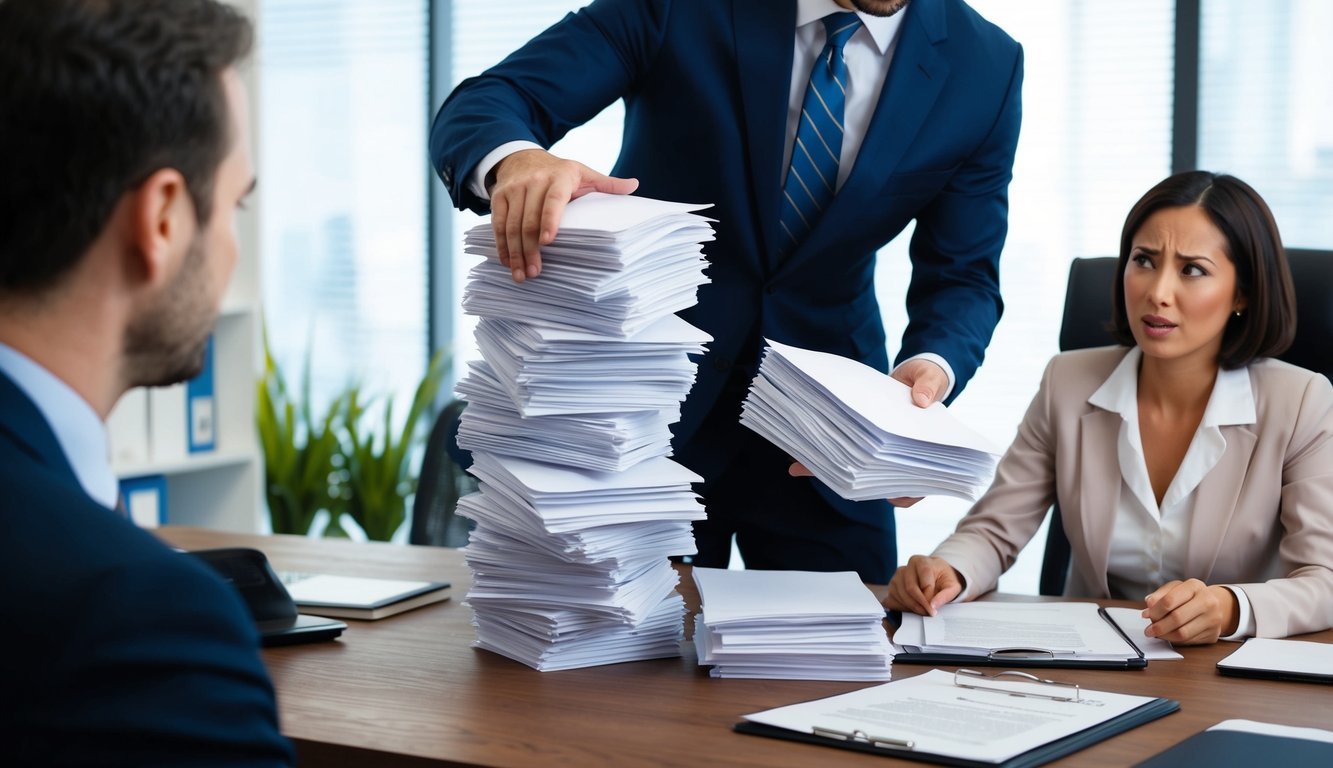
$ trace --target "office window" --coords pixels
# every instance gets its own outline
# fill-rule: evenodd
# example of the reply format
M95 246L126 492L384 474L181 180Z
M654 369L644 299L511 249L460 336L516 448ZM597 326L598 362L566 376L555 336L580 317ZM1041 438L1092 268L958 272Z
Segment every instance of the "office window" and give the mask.
M393 393L400 414L426 367L426 240L427 8L425 0L264 0L260 4L259 73L260 145L257 149L262 206L263 299L268 334L276 357L294 385L308 355L312 365L314 399L318 405L349 381L360 381L371 393Z
M1254 186L1271 205L1285 242L1292 247L1331 249L1333 245L1333 124L1333 47L1328 46L1328 30L1333 29L1333 4L1320 0L1283 0L1258 6L1233 0L1205 0L1201 6L1200 76L1198 166L1202 168L1233 173Z
M448 4L451 15L450 68L453 77L448 90L463 80L478 74L498 62L525 42L586 3L569 0L454 0ZM619 154L624 111L621 102L615 102L590 122L573 130L551 149L557 155L577 160L603 173L609 173ZM486 219L470 212L453 210L453 283L455 290L452 307L438 310L454 312L452 342L460 364L456 369L457 376L462 376L461 360L480 359L473 338L477 318L463 315L459 302L468 271L481 259L463 254L461 244L464 232Z
M1143 191L1170 172L1174 5L1170 0L1129 0L1115 4L1086 0L971 0L971 5L1022 43L1025 49L1024 120L1011 191L1010 231L1000 269L1006 310L983 367L954 407L957 413L1000 446L1007 446L1037 387L1046 362L1055 353L1069 261L1076 256L1114 255L1124 215ZM454 1L454 82L479 72L582 2L521 3ZM929 551L948 534L969 505L955 500L932 498L898 514L901 556ZM904 297L910 272L907 252L910 230L881 252L876 280L893 356L905 325ZM619 148L621 111L618 104L566 139L556 151L603 171L610 170ZM1044 528L1000 585L1011 592L1036 592ZM460 349L473 349L471 321L458 315L454 340ZM455 240L479 218L468 214L456 216ZM472 258L455 259L457 285L461 286Z

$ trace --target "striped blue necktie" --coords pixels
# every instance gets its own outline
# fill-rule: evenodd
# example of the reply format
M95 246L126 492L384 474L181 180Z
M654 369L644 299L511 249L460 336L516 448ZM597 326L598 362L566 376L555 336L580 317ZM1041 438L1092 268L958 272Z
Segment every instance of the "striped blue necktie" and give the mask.
M780 220L783 229L779 252L784 256L790 254L803 240L835 194L843 135L843 118L847 69L843 56L843 47L861 24L855 12L829 14L822 19L827 33L827 42L814 64L804 98L784 188L784 196Z

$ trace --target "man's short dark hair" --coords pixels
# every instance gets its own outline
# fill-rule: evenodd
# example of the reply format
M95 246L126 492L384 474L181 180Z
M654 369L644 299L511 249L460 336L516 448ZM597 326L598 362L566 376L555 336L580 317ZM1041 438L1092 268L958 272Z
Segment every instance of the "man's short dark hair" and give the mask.
M1132 247L1132 239L1149 217L1161 209L1198 206L1223 235L1227 243L1227 254L1236 269L1237 295L1245 297L1247 306L1239 317L1231 316L1224 330L1218 361L1223 369L1243 368L1255 359L1278 356L1290 346L1295 336L1296 302L1290 270L1275 219L1266 202L1251 186L1233 176L1202 171L1187 171L1170 176L1149 190L1131 209L1122 231L1113 300L1113 333L1117 340L1132 347L1135 343L1126 315L1123 279Z
M209 220L215 176L233 141L222 73L247 55L254 39L251 24L237 10L213 0L0 0L0 294L40 291L53 285L75 264L105 226L120 198L162 168L174 168L183 175L200 225Z

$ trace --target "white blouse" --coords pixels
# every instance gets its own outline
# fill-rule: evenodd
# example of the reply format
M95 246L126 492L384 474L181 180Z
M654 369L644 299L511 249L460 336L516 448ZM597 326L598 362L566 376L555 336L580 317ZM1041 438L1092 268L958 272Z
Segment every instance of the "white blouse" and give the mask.
M1247 369L1220 370L1201 421L1181 463L1159 505L1156 500L1147 469L1139 426L1137 387L1141 350L1132 348L1104 383L1089 399L1089 403L1122 416L1117 448L1122 482L1110 546L1107 577L1111 594L1126 599L1140 599L1169 581L1190 578L1183 570L1187 548L1187 539L1201 481L1218 464L1228 445L1219 427L1227 425L1252 425L1256 423L1255 401ZM1255 634L1254 618L1249 599L1241 588L1225 585L1235 594L1239 607L1237 632L1221 639L1240 639Z

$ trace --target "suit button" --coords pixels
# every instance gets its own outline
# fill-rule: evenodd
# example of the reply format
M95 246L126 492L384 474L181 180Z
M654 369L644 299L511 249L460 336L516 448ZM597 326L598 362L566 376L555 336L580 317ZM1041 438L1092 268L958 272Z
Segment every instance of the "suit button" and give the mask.
M777 288L771 285L769 285L764 288L766 294L772 296L777 292Z
M730 361L720 358L714 358L712 365L715 370L721 372L727 372L731 367Z

